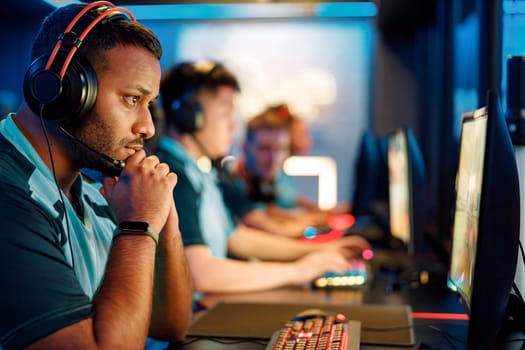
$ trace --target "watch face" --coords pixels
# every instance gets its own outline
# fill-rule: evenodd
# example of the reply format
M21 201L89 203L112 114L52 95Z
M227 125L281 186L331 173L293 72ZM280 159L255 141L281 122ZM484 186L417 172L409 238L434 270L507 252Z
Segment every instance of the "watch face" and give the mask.
M149 224L145 222L135 221L124 221L119 224L119 227L122 229L129 230L140 231L144 232L148 230L149 226Z

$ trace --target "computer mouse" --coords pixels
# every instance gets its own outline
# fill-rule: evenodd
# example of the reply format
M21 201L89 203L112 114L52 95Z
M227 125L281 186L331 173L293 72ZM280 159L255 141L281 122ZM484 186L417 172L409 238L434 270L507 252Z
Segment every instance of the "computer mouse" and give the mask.
M336 313L316 308L310 308L312 309L307 309L301 312L294 316L293 320L296 321L300 321L312 318L322 318L330 316L335 316L336 320L340 322L344 321L347 317L340 313Z

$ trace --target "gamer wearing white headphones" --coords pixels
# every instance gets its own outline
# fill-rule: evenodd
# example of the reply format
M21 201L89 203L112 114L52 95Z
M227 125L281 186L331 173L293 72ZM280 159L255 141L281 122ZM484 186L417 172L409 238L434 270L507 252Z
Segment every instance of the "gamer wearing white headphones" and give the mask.
M181 231L195 290L199 292L232 292L257 290L308 282L328 271L344 271L347 267L346 252L368 248L368 243L360 237L346 237L338 241L315 245L287 237L272 235L234 222L230 211L223 198L216 169L210 166L212 160L226 155L232 145L235 128L234 99L239 89L236 78L223 65L207 61L180 63L167 72L161 83L161 99L165 113L167 129L156 153L178 176L178 183L174 190L174 196L178 205ZM230 254L241 259L230 259Z
M172 192L178 177L154 156L146 156L143 148L144 140L154 135L154 127L148 106L159 94L161 44L150 30L137 23L130 12L104 0L85 5L71 5L57 9L45 20L33 45L32 56L34 61L27 71L24 83L25 105L0 123L0 269L2 284L0 291L0 349L117 349L144 349L148 336L169 341L181 341L187 331L191 317L191 281L182 246L177 214ZM79 174L83 167L94 168L106 175L101 193Z

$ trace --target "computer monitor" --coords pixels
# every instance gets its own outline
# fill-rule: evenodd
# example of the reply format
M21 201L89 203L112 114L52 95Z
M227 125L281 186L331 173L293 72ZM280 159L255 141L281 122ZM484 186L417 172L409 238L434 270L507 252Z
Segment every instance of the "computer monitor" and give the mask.
M487 348L496 341L498 332L506 316L506 310L515 274L518 250L520 210L518 173L509 134L500 110L497 96L490 92L486 106L463 116L461 133L459 163L456 181L456 200L453 223L451 260L449 268L448 287L459 296L469 315L469 323L467 345L467 349L482 349Z
M410 129L404 128L393 131L387 136L388 148L387 152L389 193L389 215L390 233L393 238L398 240L406 246L409 254L413 254L422 247L425 221L427 217L427 181L426 170L422 154L414 135Z

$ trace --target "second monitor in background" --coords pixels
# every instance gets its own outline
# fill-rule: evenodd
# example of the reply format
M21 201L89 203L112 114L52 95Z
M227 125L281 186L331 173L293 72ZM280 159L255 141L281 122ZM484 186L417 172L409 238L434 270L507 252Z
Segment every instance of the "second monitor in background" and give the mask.
M352 213L356 218L355 224L347 230L347 234L357 234L366 238L379 249L395 249L408 256L424 250L424 231L428 215L427 190L427 179L426 168L422 154L413 132L407 128L400 128L378 139L370 133L364 133L362 140L358 160L356 164L356 187L353 198Z

